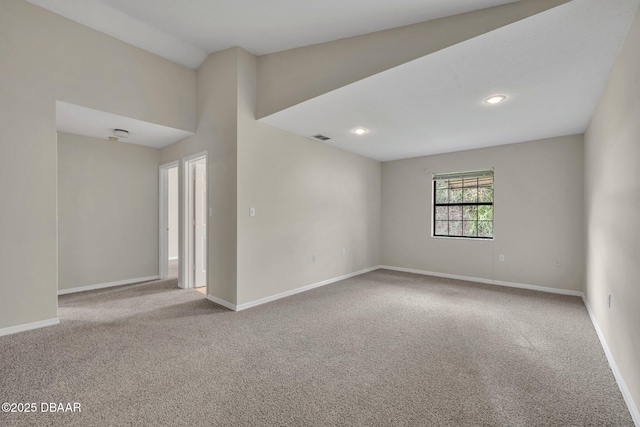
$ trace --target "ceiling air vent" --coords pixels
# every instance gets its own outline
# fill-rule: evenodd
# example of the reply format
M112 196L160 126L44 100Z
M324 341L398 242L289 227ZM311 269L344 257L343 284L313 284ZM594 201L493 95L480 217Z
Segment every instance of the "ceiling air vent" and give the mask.
M315 135L313 135L312 138L313 138L320 141L326 141L330 139L329 137L319 134Z

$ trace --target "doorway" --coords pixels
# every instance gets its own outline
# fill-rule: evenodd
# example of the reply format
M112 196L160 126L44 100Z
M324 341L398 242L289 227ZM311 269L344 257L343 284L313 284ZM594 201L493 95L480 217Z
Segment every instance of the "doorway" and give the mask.
M161 279L172 278L178 278L179 254L179 187L178 176L179 162L176 161L159 166L159 174L160 192L159 233L160 247L159 260L159 275Z
M183 276L184 287L196 289L203 294L207 295L207 270L208 266L207 247L207 219L209 211L207 193L207 152L202 152L184 159L183 167L184 173L184 224L183 257L184 261Z

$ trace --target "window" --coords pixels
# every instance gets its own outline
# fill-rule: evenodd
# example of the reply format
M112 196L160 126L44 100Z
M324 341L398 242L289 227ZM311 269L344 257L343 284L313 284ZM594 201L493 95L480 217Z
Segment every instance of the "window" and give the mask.
M494 177L493 170L480 171L439 174L433 174L433 192L434 196L433 211L433 235L440 237L459 237L481 239L493 239L493 225Z

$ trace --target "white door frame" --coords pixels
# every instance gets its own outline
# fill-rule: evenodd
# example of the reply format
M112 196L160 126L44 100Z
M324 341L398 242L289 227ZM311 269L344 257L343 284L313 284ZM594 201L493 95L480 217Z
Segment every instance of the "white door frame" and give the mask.
M182 158L183 196L181 205L182 211L182 225L183 229L182 242L182 281L183 287L188 289L194 287L194 275L191 267L193 263L189 253L189 245L190 233L192 229L190 219L189 195L194 184L190 176L190 164L201 159L205 158L207 181L209 176L208 155L207 150ZM207 247L206 268L207 273L205 279L206 292L208 296L209 252ZM209 214L208 193L208 184L207 187L207 193L205 197L205 212ZM205 231L208 241L209 218L207 218Z
M164 279L168 277L168 199L168 170L175 167L179 167L179 161L177 160L172 162L166 163L159 166L159 244L159 275L160 279Z

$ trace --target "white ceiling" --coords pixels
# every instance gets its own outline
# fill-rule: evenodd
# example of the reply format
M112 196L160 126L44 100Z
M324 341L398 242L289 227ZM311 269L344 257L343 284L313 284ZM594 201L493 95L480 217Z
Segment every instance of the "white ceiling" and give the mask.
M56 101L56 117L57 131L105 139L113 135L113 129L120 129L128 130L130 134L128 138L118 140L122 142L156 148L160 148L169 145L193 134L193 133L156 124L121 116L93 109L64 102Z
M27 0L32 3L87 26L190 68L198 68L209 53L235 46L239 46L256 55L260 55L354 36L514 2L518 0L326 0L319 1L297 0L54 0Z
M262 119L266 123L305 136L321 133L333 138L326 143L382 161L511 143L583 132L597 103L640 0L573 0L565 4L315 98ZM191 68L197 68L210 52L238 45L258 55L342 38L508 3L515 0L327 0L320 2L292 0L27 0L78 22ZM62 131L106 138L114 127L127 128L133 133L127 142L160 147L183 138L191 133L61 103L58 110L58 128ZM482 104L484 97L501 92L510 97L505 103L493 107ZM361 138L349 132L359 125L371 131Z
M574 0L563 5L312 99L262 119L265 123L305 136L322 134L332 138L325 143L382 161L505 144L584 132L601 94L640 0ZM484 98L497 93L509 95L508 100L502 104L490 106L483 103ZM349 131L359 125L371 130L365 136L356 136Z

